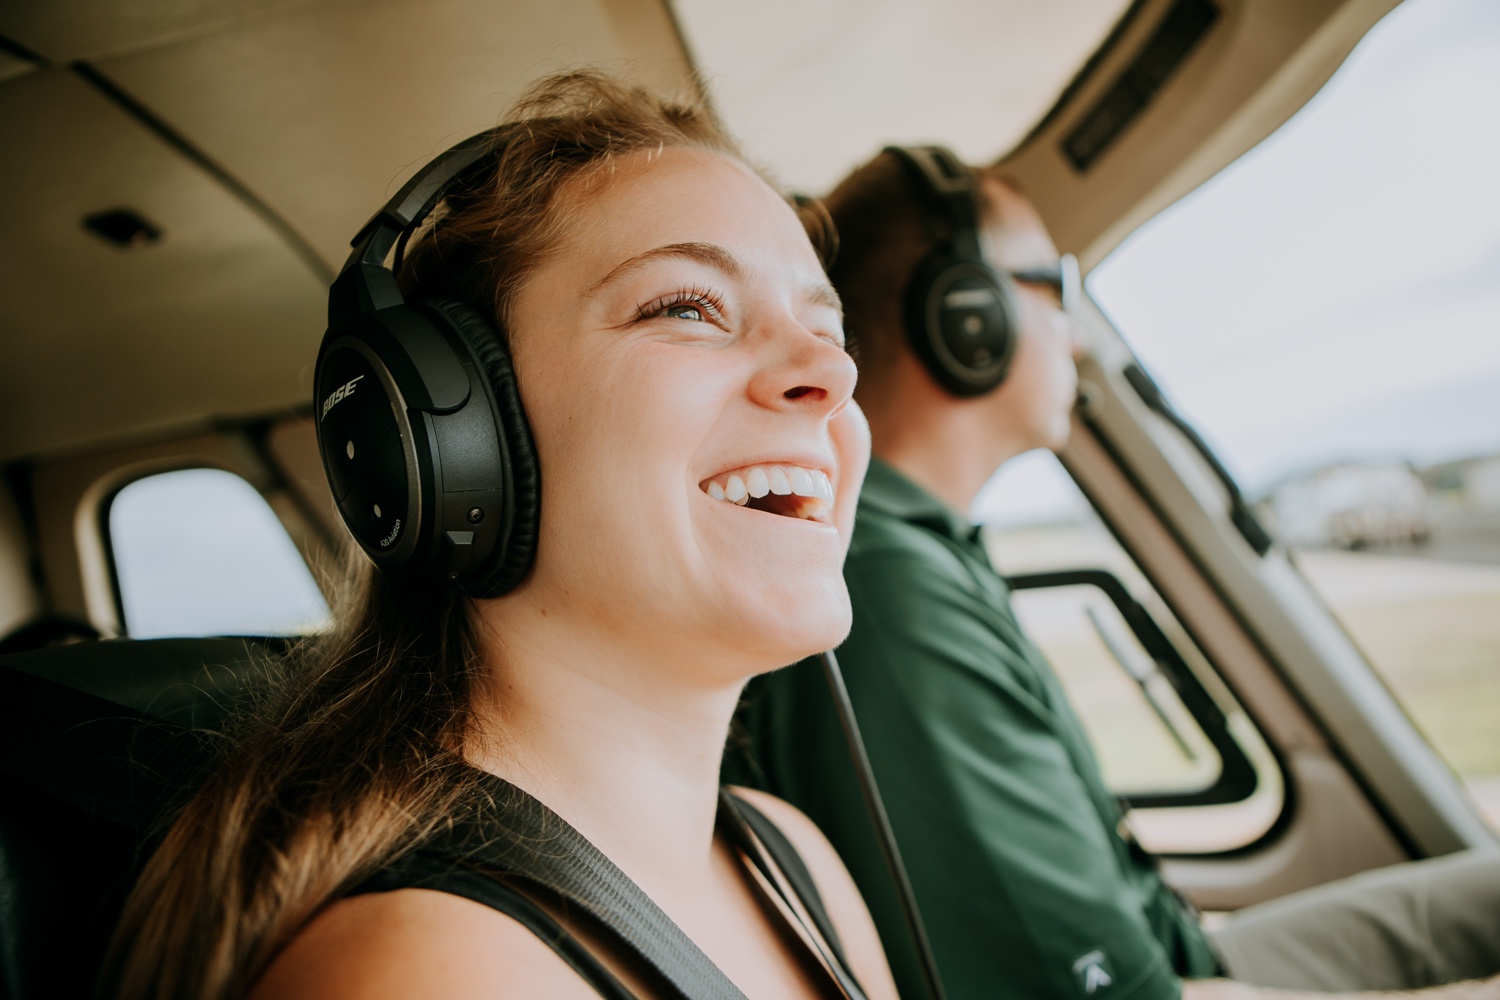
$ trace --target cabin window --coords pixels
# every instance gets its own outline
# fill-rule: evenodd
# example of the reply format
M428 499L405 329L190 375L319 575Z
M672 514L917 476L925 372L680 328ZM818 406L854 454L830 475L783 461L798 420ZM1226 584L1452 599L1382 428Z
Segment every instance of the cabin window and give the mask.
M301 554L266 500L245 479L221 469L197 468L160 473L136 480L116 492L107 512L108 539L125 632L135 638L196 635L298 635L326 627L328 608Z
M1131 808L1130 822L1141 843L1155 853L1215 853L1246 846L1264 835L1274 824L1284 804L1281 770L1251 721L1127 552L1119 545L1054 455L1041 450L1008 462L977 499L971 514L983 525L993 563L1011 583L1013 607L1023 628L1053 666L1096 751L1108 786Z
M1138 230L1089 276L1089 290L1186 418L1208 439L1306 577L1493 822L1500 821L1500 500L1500 231L1493 165L1500 157L1500 131L1489 127L1500 86L1500 7L1482 0L1407 0L1369 34L1322 91L1277 132L1212 180Z

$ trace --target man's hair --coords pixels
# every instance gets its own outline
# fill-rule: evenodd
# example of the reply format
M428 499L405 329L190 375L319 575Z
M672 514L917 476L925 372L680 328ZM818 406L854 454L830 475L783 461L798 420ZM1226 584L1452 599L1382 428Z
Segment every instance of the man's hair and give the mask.
M838 231L840 250L828 273L844 304L846 333L857 360L860 376L855 396L867 398L879 392L903 352L909 350L905 326L905 298L911 279L920 262L938 246L952 238L953 223L897 154L886 151L852 171L823 201ZM974 180L981 218L992 218L996 208L979 181L986 178L1004 181L992 168L969 168Z

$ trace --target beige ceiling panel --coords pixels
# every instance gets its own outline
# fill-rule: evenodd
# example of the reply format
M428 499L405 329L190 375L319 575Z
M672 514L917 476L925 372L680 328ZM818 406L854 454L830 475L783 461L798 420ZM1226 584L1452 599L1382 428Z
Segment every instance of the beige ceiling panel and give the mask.
M224 30L283 10L311 5L319 0L114 0L8 0L0 5L0 33L52 62L86 60L178 42L198 34Z
M323 325L324 289L265 222L68 71L47 69L0 84L0 117L8 145L0 163L0 216L6 219L6 239L0 269L0 337L5 343L5 363L0 366L0 460L218 415L265 411L300 404L310 393L309 366ZM117 207L130 207L163 228L161 243L127 252L83 230L83 215Z
M232 31L200 36L179 45L99 63L100 69L248 187L300 232L330 265L342 264L351 236L413 170L446 146L495 123L528 82L547 72L584 65L629 69L654 82L687 80L670 19L653 0L374 0L362 3L321 4L241 23Z
M810 4L802 0L766 0L732 3L721 0L673 0L689 45L722 112L741 137L786 183L820 193L886 143L943 142L972 162L990 162L1011 148L1047 111L1080 66L1098 48L1129 4L1129 0L832 0Z
M606 14L617 44L628 60L624 65L632 76L664 93L701 93L698 89L699 81L667 0L599 0L599 4Z
M32 62L15 57L0 50L0 83L32 71L36 68Z

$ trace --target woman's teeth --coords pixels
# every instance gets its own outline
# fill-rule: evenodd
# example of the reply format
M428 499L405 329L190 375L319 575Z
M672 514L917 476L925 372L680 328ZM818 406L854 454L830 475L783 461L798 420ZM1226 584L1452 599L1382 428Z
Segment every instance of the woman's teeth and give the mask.
M704 488L711 498L743 506L750 506L788 516L819 520L826 520L826 511L833 498L833 488L828 476L823 471L795 466L770 465L747 467L726 475L722 474L707 482ZM813 503L791 500L780 502L754 503L769 497L802 498Z

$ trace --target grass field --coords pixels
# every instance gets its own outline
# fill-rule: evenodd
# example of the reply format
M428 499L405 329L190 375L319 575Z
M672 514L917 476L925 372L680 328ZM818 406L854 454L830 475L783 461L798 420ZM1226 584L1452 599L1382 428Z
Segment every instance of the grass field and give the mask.
M1460 774L1479 777L1500 775L1500 593L1340 611L1344 624L1432 742Z

